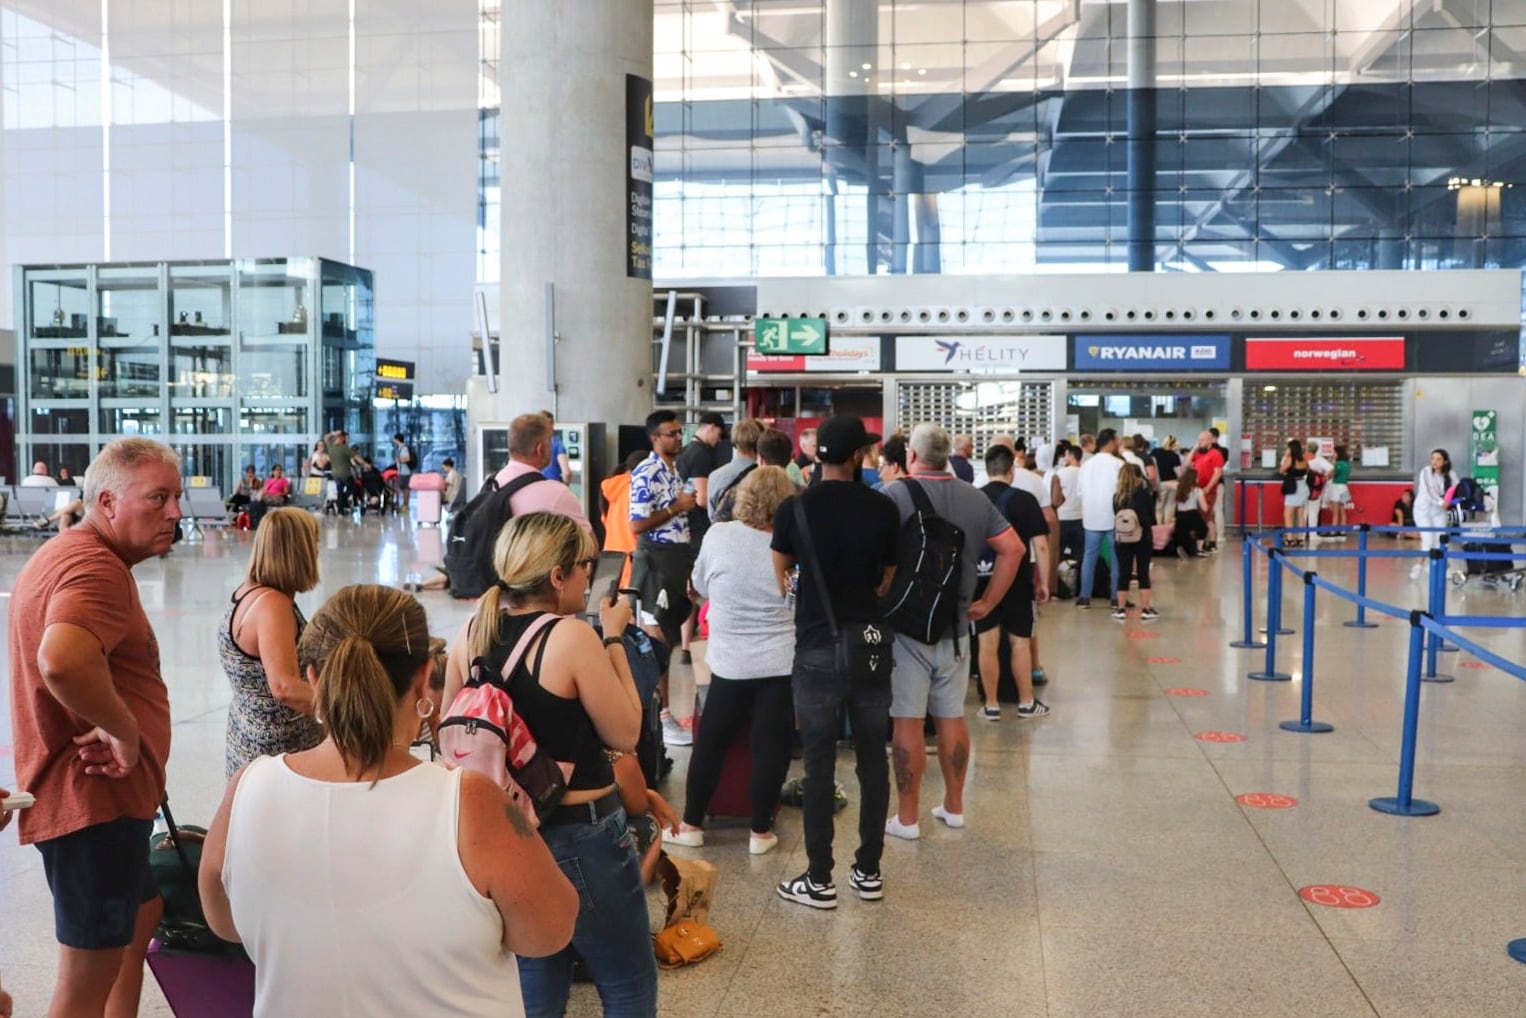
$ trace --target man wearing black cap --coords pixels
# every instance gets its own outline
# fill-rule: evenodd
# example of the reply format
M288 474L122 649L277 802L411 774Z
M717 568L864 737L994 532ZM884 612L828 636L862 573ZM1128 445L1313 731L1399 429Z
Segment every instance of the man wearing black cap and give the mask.
M848 883L866 901L884 897L880 870L889 800L889 778L884 743L892 692L888 683L860 678L838 671L829 610L838 625L883 621L878 598L888 589L894 573L900 520L894 502L858 481L864 450L879 441L854 414L829 417L817 430L817 451L823 479L780 507L775 519L771 546L782 595L789 589L791 569L801 566L796 586L796 643L792 686L804 756L804 828L810 868L804 873L777 886L780 897L817 909L836 908L837 896L833 881L834 777L839 712L846 710L853 733L861 800L858 847ZM803 508L818 575L813 574L794 509L797 500ZM824 582L829 604L823 604L818 585Z
M697 553L710 522L707 507L709 503L708 479L711 473L723 465L718 448L725 435L725 420L718 412L705 412L699 416L699 425L693 438L677 458L675 466L681 479L686 482L692 482L697 506L689 515L691 540Z

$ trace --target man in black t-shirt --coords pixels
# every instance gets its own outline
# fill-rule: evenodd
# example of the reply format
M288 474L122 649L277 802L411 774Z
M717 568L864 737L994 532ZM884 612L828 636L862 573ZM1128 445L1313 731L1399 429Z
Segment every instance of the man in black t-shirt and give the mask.
M1028 548L1010 588L994 612L975 623L978 642L978 662L984 703L980 716L991 721L999 721L1001 714L997 699L1000 637L1004 631L1010 641L1011 667L1018 688L1019 704L1015 711L1020 718L1042 717L1050 712L1048 706L1034 697L1031 640L1034 635L1035 603L1046 603L1049 595L1043 570L1035 570L1035 562L1048 562L1049 526L1034 495L1013 485L1015 459L1012 451L1003 446L993 446L986 452L985 463L990 482L981 489L1007 520ZM978 600L983 594L993 560L982 560L975 595Z
M884 896L880 870L889 802L889 780L885 741L891 698L890 684L857 682L837 671L829 608L838 623L882 621L878 598L889 589L896 561L901 518L893 501L858 481L864 449L880 440L867 432L856 415L830 417L817 431L817 454L822 464L822 481L781 506L775 519L771 546L782 595L788 588L791 569L801 566L796 586L796 648L793 675L794 701L804 753L804 823L809 870L777 886L780 897L818 909L836 908L837 898L833 881L834 777L839 711L846 709L853 732L861 799L858 848L849 883L862 899L875 900ZM822 603L795 517L796 500L804 507L810 539L831 606Z
M682 481L692 482L697 507L689 512L689 525L692 544L697 554L704 535L710 524L708 510L709 500L708 479L711 473L722 466L718 449L720 443L725 436L725 421L719 413L708 412L701 414L695 436L676 458L675 468Z

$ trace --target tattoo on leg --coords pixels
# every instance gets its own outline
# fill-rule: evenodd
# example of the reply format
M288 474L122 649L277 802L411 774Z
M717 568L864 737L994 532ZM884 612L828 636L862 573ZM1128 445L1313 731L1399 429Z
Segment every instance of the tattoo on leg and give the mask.
M515 803L511 801L505 804L505 814L511 825L517 834L522 837L532 837L535 832L521 808Z
M907 791L912 787L913 777L910 762L910 754L908 750L902 747L893 747L892 756L896 782L898 791Z
M951 756L951 762L955 771L961 778L965 775L969 756L969 749L968 745L961 743L954 746Z

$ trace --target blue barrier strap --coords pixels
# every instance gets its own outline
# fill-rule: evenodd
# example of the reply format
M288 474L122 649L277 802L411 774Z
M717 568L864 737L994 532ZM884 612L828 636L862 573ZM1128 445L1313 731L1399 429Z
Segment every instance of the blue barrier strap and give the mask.
M1505 629L1513 629L1526 628L1526 617L1470 616L1447 616L1436 621L1449 627L1459 627Z
M1456 633L1443 624L1427 617L1422 617L1421 622L1422 627L1453 643L1470 654L1521 680L1526 680L1526 667L1506 660L1467 639L1458 637Z
M1498 552L1476 552L1454 551L1448 550L1445 558L1450 561L1458 560L1469 561L1493 561L1514 562L1526 558L1522 553Z
M1334 585L1325 579L1316 576L1313 581L1317 587L1342 599L1389 616L1403 620L1407 620L1411 613L1411 609L1403 609L1359 595L1352 593Z

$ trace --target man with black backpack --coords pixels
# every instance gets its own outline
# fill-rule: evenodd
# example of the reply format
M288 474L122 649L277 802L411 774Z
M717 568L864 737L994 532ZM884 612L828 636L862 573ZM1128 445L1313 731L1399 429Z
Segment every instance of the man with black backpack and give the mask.
M970 677L969 623L988 617L1011 588L1027 549L1013 528L987 497L949 472L951 442L947 430L935 424L920 424L908 440L908 477L884 489L898 507L901 522L895 582L885 600L887 619L896 630L891 712L893 723L892 753L899 799L897 814L886 821L886 834L909 840L919 839L919 791L925 766L923 720L930 715L936 728L939 763L946 783L943 802L931 812L950 827L964 827L962 794L969 755L969 733L963 710ZM973 599L981 557L988 546L996 555L981 599Z
M485 484L482 490L451 517L445 555L445 566L450 593L457 598L477 598L498 579L492 561L493 547L504 524L512 517L543 511L574 518L585 531L593 532L581 505L567 485L542 477L542 469L551 462L551 423L543 414L531 413L517 416L509 427L509 462Z

